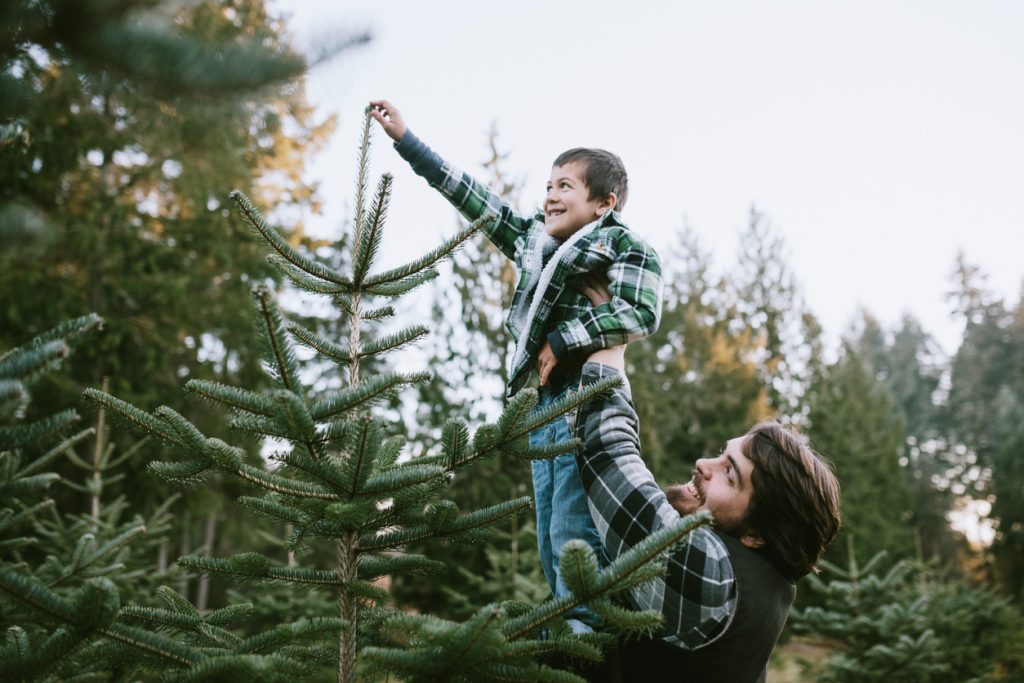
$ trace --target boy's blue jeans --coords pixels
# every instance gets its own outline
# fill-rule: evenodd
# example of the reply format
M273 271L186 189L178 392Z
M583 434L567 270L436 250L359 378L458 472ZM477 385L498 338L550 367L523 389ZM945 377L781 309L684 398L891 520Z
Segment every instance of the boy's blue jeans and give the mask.
M582 539L593 547L601 564L605 564L601 541L592 519L575 460L575 452L566 452L551 459L532 461L532 472L535 500L539 554L543 571L555 598L562 597L568 593L559 573L558 560L562 544L571 539ZM565 415L560 417L530 433L529 439L530 445L543 445L567 440L572 436ZM579 384L579 376L564 378L558 385L539 387L538 409L543 409ZM596 614L581 606L569 613L569 624L576 633L589 632L597 622Z

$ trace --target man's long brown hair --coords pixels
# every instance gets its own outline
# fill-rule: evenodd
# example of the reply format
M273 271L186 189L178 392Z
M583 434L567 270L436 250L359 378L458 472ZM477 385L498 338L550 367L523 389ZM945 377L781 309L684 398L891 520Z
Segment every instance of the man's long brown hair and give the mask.
M829 464L812 449L805 438L778 423L764 422L751 428L742 444L743 453L755 464L752 474L753 491L746 517L741 525L743 532L758 535L764 542L763 550L784 575L794 581L814 570L824 550L834 539L840 528L840 497L839 484Z

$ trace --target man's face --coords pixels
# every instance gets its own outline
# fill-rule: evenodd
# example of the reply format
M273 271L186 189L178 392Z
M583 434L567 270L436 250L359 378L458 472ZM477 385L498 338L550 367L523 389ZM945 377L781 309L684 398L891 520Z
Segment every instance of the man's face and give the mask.
M717 457L698 460L691 480L684 484L675 484L665 490L671 504L682 514L689 514L701 510L711 511L716 527L726 532L735 532L743 521L750 504L753 491L752 475L754 464L742 453L742 445L747 436L741 436L728 441L723 450Z
M544 204L545 228L550 236L560 239L565 239L581 228L603 215L609 208L607 199L589 199L589 190L584 181L586 166L583 162L574 161L561 166L553 167L547 186L547 191Z

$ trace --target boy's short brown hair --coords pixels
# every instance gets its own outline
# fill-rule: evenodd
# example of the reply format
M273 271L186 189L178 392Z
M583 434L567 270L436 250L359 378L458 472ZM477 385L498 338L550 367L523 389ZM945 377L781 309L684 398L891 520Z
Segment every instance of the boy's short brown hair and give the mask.
M831 468L820 455L813 450L804 437L778 423L764 422L756 425L749 430L742 446L743 452L754 464L752 474L753 492L745 519L741 525L743 532L758 535L765 543L763 549L776 566L792 581L814 571L824 549L834 540L840 528L840 509L839 484Z
M591 148L574 148L562 153L555 160L552 166L557 167L574 162L582 162L586 167L584 179L589 191L589 199L603 199L614 193L617 199L615 209L620 212L625 204L628 192L628 178L622 160L616 155L603 149Z

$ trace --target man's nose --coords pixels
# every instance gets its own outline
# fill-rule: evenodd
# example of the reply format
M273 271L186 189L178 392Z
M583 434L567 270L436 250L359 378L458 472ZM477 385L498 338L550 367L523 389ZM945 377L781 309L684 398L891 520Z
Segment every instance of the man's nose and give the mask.
M710 462L707 458L701 458L696 461L695 468L703 479L709 479L711 471Z

